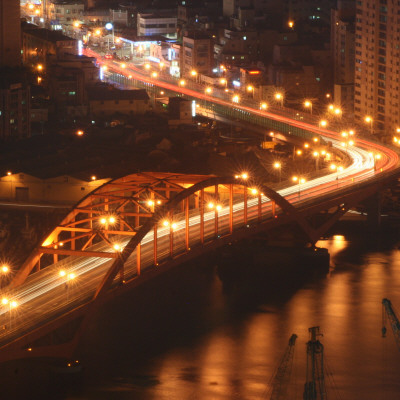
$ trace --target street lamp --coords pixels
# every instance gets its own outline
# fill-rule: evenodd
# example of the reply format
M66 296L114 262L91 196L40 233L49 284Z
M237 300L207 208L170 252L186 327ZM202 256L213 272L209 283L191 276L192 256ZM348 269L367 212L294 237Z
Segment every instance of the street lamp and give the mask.
M379 153L371 153L373 152L369 153L369 155L373 157L374 165L374 171L378 170L377 169L377 161L381 159L381 154Z
M254 98L254 87L252 85L248 85L247 87L247 91L252 93L252 98Z
M112 23L108 22L109 23L106 23L105 27L109 32L111 29L112 33L112 40L113 46L115 42L114 39L114 25Z
M289 22L288 20L288 27L291 29L293 29L294 25L294 23L291 19Z
M298 196L300 197L301 188L301 184L304 184L306 181L306 179L301 177L293 176L292 180L294 180L292 181L298 183Z
M365 122L370 124L370 131L372 135L373 133L373 118L370 116L366 116L365 118Z
M269 107L268 106L267 103L263 102L260 104L260 109L265 110Z
M222 77L219 81L221 85L225 85L225 88L227 88L227 79L223 78Z
M11 330L12 320L12 309L17 307L18 305L17 301L8 299L9 298L2 298L2 301L1 301L4 306L8 305L9 309L9 322L10 328Z
M275 169L278 169L279 173L279 182L281 182L281 172L282 166L280 162L275 162L273 165Z
M342 111L341 109L337 107L337 108L334 109L334 111L335 115L340 116L341 116L342 112Z
M278 92L276 94L275 92L274 98L278 101L280 102L282 109L283 107L283 103L284 97L282 93Z
M319 127L321 128L325 128L327 125L327 121L325 120L320 120L319 123Z
M205 93L209 95L212 93L212 88L211 87L207 87L205 90Z
M339 172L342 172L344 168L342 167L344 166L337 166L336 164L332 164L331 163L330 168L332 171L336 171L337 177L336 175L337 187L339 184Z
M312 114L312 102L308 100L307 99L304 103L304 107L306 108L310 108L310 114Z
M198 74L196 70L191 70L190 75L191 73L192 78L196 81L197 81L197 78Z
M239 103L239 97L240 96L236 95L232 97L232 102L235 103Z
M318 172L319 167L319 163L320 153L318 151L314 151L313 154L314 158L315 156L316 164L316 169Z

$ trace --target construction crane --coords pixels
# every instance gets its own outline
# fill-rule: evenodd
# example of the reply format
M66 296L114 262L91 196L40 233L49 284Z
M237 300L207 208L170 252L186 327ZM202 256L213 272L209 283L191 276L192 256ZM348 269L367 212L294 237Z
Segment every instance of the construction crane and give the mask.
M307 343L307 367L306 380L303 397L303 400L326 400L327 396L324 378L324 347L317 338L319 336L323 336L319 331L319 327L309 327L310 339Z
M396 343L400 352L400 323L393 308L390 300L385 298L382 301L382 337L386 337L386 317L390 322L393 332Z
M296 333L291 335L288 345L282 358L276 373L273 379L272 386L272 391L271 395L270 400L277 400L286 399L286 395L290 378L293 362L295 344L297 337Z

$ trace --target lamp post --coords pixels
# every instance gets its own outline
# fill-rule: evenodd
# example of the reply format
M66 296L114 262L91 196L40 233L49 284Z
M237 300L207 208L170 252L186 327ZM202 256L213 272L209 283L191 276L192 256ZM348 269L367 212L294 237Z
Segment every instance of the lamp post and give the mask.
M373 157L374 165L373 163L374 167L374 171L378 170L377 169L377 161L381 159L381 154L379 153L369 153L369 155Z
M281 182L281 172L282 166L280 162L275 162L274 164L274 168L277 169L278 169L279 173L279 182Z
M336 164L332 164L331 163L330 168L332 171L336 171L336 173L337 177L336 175L337 186L339 186L339 172L342 172L344 168L341 166L337 166Z
M370 124L370 133L373 134L373 118L370 116L366 116L365 118L365 122Z
M319 163L320 153L318 151L314 151L313 154L314 158L315 156L316 164L315 162L316 167L316 171L318 171L319 167Z
M320 120L319 123L319 127L322 128L326 128L327 124L327 121L325 120Z
M250 85L247 86L247 90L249 93L250 91L253 99L254 97L254 86Z
M305 178L295 176L292 178L293 182L297 182L298 184L298 195L300 199L301 188L301 184L304 184L306 182Z
M278 101L280 102L281 108L283 108L283 103L284 97L282 93L278 92L276 94L275 92L274 98Z
M304 107L307 108L311 109L310 110L310 114L312 115L312 102L308 100L307 99L304 103Z
M105 27L109 32L111 29L112 33L112 40L113 46L115 42L114 39L114 26L111 22L107 22L109 23L106 23ZM109 41L108 43L108 49L109 47Z
M2 303L4 306L8 305L9 311L9 326L11 330L12 322L12 309L17 307L18 305L17 301L8 299L9 298L2 298Z

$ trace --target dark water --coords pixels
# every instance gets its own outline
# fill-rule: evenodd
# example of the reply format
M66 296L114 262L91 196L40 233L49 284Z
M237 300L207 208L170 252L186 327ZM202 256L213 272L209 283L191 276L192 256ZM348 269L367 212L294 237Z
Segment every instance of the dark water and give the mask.
M306 368L306 345L309 327L319 325L324 336L320 338L325 347L328 399L400 400L400 353L396 346L392 330L389 325L386 339L381 338L382 316L381 299L387 296L400 311L400 235L397 229L388 230L382 235L364 235L362 225L353 230L339 225L329 238L319 241L318 246L327 248L331 255L331 267L329 273L278 277L252 281L241 279L229 291L225 291L212 262L207 258L176 273L165 276L110 306L97 319L88 333L82 349L85 370L83 383L67 395L57 392L58 397L69 399L121 399L156 400L173 399L225 400L240 399L246 400L268 398L269 383L286 347L290 335L295 332L298 336L288 399L302 399Z

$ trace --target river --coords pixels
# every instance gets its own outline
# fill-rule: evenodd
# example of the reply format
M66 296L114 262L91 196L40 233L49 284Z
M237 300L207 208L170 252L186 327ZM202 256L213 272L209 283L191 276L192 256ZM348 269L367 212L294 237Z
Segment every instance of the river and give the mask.
M281 278L276 282L255 282L254 288L236 286L235 290L226 291L216 273L215 267L202 260L181 272L162 277L104 311L88 333L82 354L85 367L84 380L73 392L61 397L71 400L84 399L107 399L164 400L168 399L225 400L243 400L268 399L271 380L293 332L298 335L287 399L302 399L306 370L306 343L309 339L308 327L319 326L323 335L319 338L325 349L325 380L329 399L398 400L400 396L400 355L389 323L386 338L382 338L382 298L386 297L400 310L400 236L398 228L388 229L381 235L366 235L361 224L352 229L339 224L326 239L318 241L317 245L328 249L331 256L329 273L309 274L302 279Z

